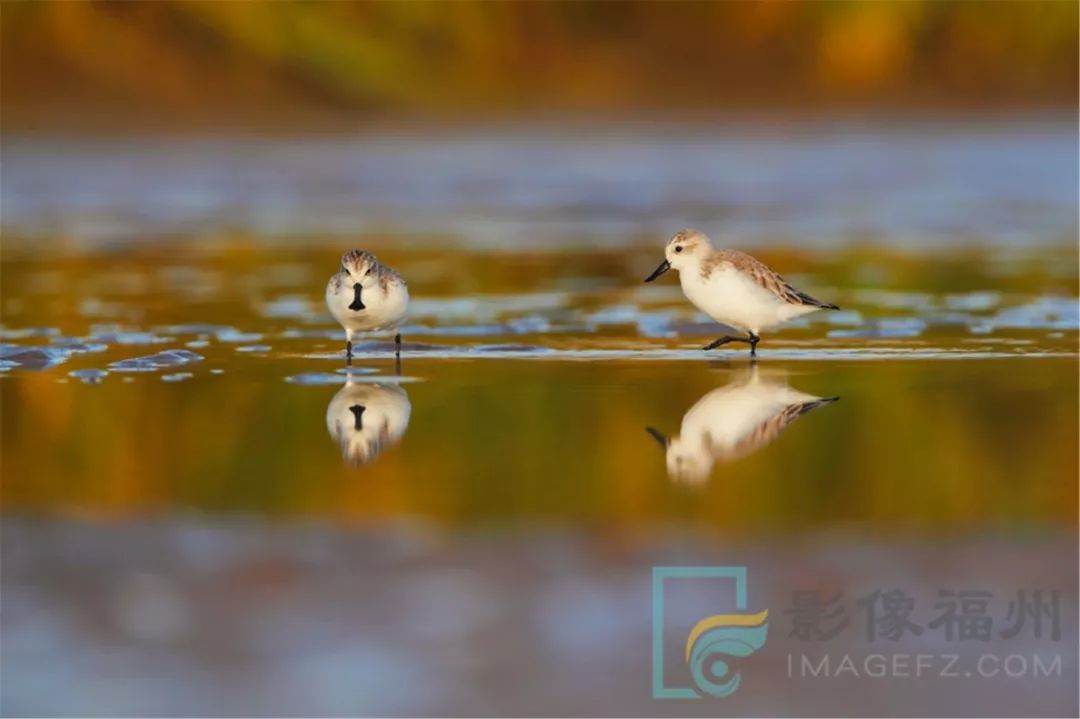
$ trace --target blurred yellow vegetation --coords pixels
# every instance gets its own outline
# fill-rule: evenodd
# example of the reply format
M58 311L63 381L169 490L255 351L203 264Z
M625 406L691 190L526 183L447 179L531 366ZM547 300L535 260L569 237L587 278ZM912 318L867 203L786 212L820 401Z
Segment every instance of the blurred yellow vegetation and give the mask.
M1030 104L1075 106L1077 95L1077 2L944 2L911 0L904 2L363 2L66 2L4 3L0 26L3 110L7 128L45 122L86 125L99 116L135 122L154 117L175 122L219 122L229 117L266 120L445 112L481 116L491 111L554 110L712 109L827 106L854 102L886 106L1001 107Z

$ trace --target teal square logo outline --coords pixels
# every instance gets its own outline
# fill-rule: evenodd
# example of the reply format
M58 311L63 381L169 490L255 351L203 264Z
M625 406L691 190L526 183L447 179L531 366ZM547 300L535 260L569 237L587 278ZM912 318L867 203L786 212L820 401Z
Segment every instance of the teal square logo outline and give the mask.
M747 568L743 566L653 566L652 571L652 582L651 589L653 613L652 622L652 699L698 699L702 696L690 687L668 687L664 686L663 667L664 636L663 631L664 605L664 579L731 579L735 580L736 598L736 610L745 610L747 602Z

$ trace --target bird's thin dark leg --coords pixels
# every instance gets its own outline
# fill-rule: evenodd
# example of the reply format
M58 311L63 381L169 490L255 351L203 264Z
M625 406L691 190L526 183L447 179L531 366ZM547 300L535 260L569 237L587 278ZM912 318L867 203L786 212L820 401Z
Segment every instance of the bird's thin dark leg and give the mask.
M346 351L346 364L351 367L352 361L352 344L351 340L347 340Z
M751 342L748 338L735 337L729 336L725 336L716 340L703 348L705 351L710 350L731 342Z
M401 348L402 342L401 334L397 333L394 338L395 344L395 354L400 355Z
M749 342L751 349L750 353L751 357L756 357L756 344L760 341L760 337L753 332L749 332L749 337L747 341Z

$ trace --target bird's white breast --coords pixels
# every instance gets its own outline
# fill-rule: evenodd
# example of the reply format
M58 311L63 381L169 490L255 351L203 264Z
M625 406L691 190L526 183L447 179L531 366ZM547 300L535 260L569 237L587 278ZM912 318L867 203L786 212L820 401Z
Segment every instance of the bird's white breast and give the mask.
M729 263L724 263L717 267L705 278L696 267L680 273L680 281L685 294L692 303L716 321L742 331L760 332L815 308L790 304L760 285L751 277L735 268Z
M355 298L354 286L346 281L336 282L333 277L327 287L326 296L327 307L336 320L348 330L356 332L392 329L398 326L405 318L409 297L407 287L402 283L388 282L385 292L379 285L363 289L361 295L364 309L358 311L349 309Z

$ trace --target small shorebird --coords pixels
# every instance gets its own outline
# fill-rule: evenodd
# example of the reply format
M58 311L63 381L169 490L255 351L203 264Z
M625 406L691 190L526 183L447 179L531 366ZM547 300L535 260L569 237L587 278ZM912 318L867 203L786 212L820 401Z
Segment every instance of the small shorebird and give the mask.
M399 385L356 382L347 382L333 397L327 407L326 422L330 436L339 445L343 459L353 467L370 463L376 459L382 451L398 443L407 430L411 413L411 404L407 394Z
M407 285L400 275L390 268L379 263L374 255L366 251L354 249L343 256L340 270L330 278L326 290L326 304L331 314L343 327L347 333L346 360L351 364L353 340L355 333L396 329L405 318L409 297ZM395 333L395 354L400 355L401 335Z
M822 398L797 391L781 379L764 380L755 365L728 384L706 393L684 414L679 436L669 438L650 426L645 429L665 450L668 475L674 479L700 485L709 475L716 461L730 462L751 454L773 442L793 420L817 408L837 401L839 397Z
M748 334L744 337L723 336L703 348L709 350L731 342L745 342L750 345L751 356L755 356L760 331L777 326L795 317L822 309L839 309L836 305L823 302L795 289L776 272L750 255L736 250L714 249L706 235L697 230L685 229L675 234L667 244L664 261L644 282L652 282L673 267L678 271L683 292L693 304L716 321Z

